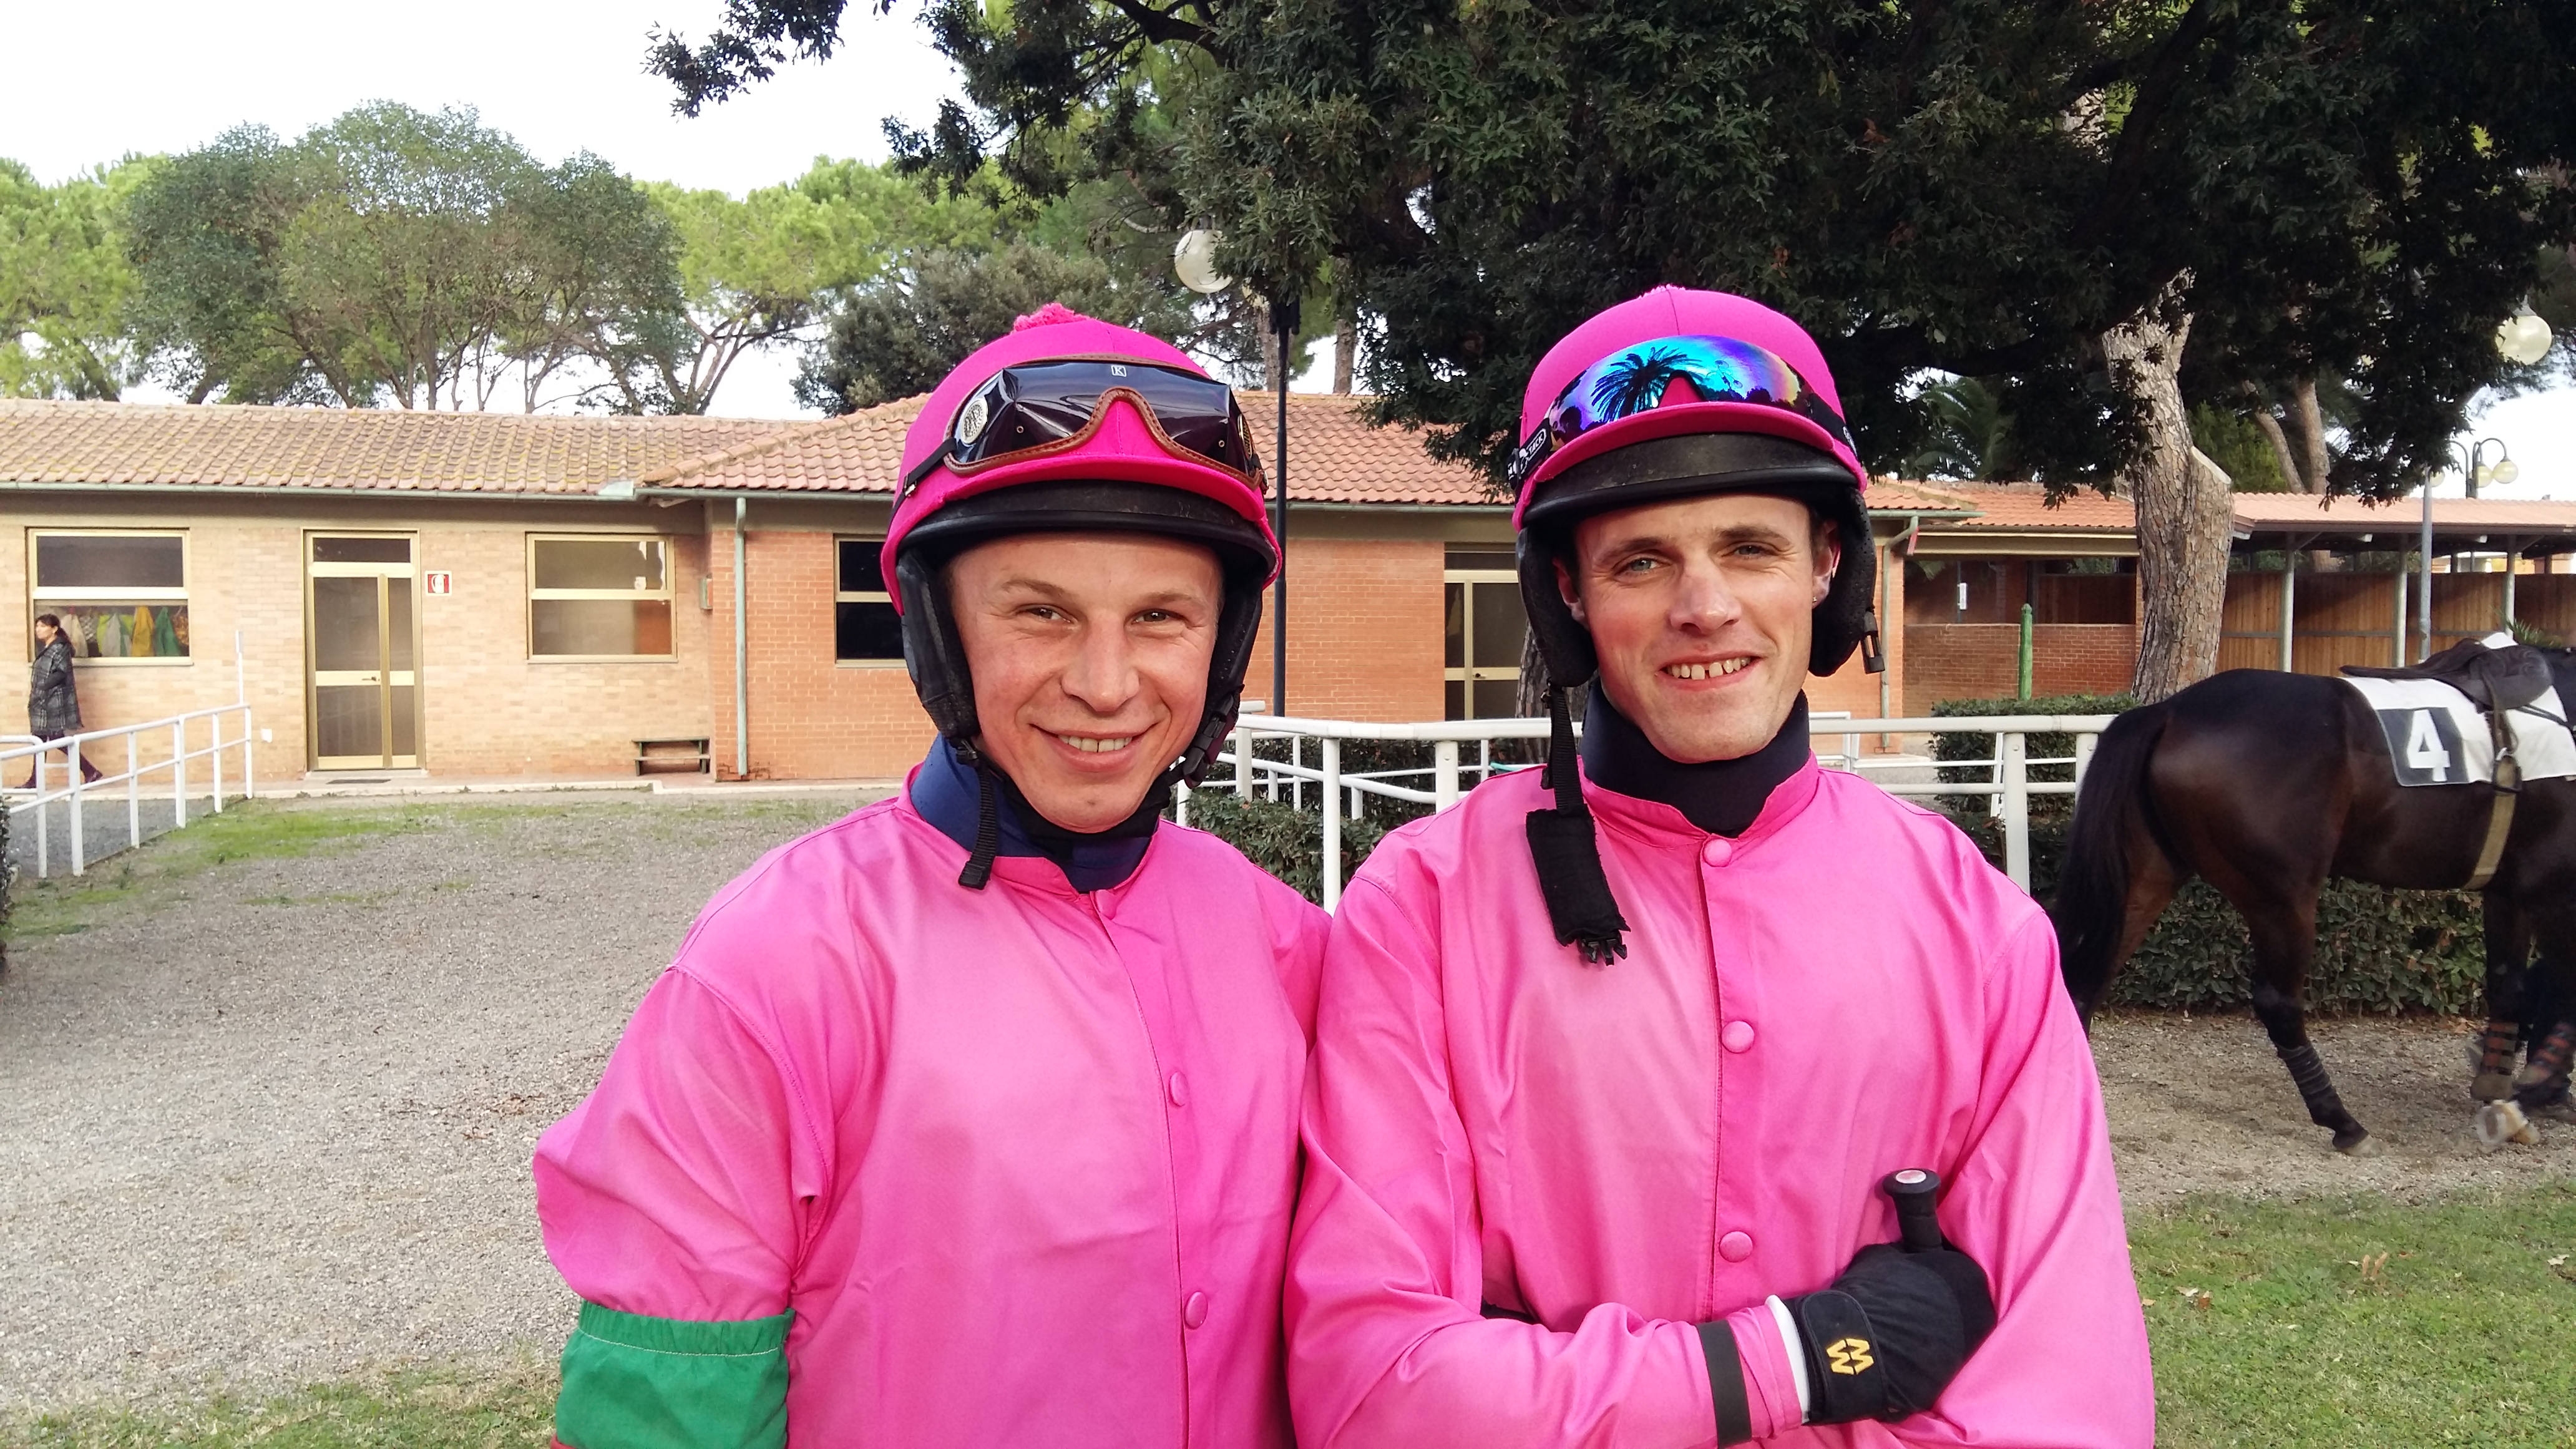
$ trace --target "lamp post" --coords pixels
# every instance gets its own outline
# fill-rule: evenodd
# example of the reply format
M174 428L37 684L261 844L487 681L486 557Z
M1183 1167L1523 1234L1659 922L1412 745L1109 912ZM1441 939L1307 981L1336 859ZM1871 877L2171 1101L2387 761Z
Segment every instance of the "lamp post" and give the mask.
M2481 481L2509 484L2518 479L2518 466L2511 461L2505 444L2500 439L2486 438L2471 444L2454 444L2452 448L2461 461L2468 496L2474 498ZM2421 638L2419 661L2430 656L2433 632L2432 603L2433 502L2431 491L2432 481L2429 475L2424 486L2419 553L2419 588L2418 613ZM2480 465L2484 450L2491 445L2498 450L2498 461L2491 465ZM2513 561L2508 557L2509 571Z
M1280 549L1280 564L1274 588L1273 637L1273 682L1268 711L1274 715L1286 714L1288 481L1288 420L1287 397L1294 334L1299 318L1298 302L1293 298L1272 298L1267 309L1276 338L1279 376L1266 379L1277 395L1273 531ZM1234 284L1216 268L1216 252L1222 233L1201 227L1185 233L1175 245L1174 272L1183 285L1203 295L1212 295Z

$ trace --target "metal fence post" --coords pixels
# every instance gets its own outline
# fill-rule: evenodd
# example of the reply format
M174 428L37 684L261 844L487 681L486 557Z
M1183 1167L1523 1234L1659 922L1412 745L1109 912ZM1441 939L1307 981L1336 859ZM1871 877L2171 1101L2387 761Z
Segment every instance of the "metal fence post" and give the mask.
M41 744L34 753L33 804L37 826L37 852L38 876L41 880L49 876L49 822L50 814L45 797L45 749Z
M1444 811L1457 803L1459 796L1460 753L1458 740L1439 740L1435 745L1435 811Z
M1186 782L1174 782L1173 798L1174 823L1185 828L1188 823L1188 803L1190 795L1190 789Z
M211 777L212 811L221 813L223 806L223 795L221 765L221 710L209 713L210 745L209 754Z
M128 815L128 849L140 845L139 806L139 779L137 734L130 730L126 732L127 746L127 759L126 772Z
M182 828L186 825L184 727L184 716L174 720L172 727L172 754L174 821L174 829Z
M1319 812L1322 818L1322 861L1321 904L1328 913L1337 907L1340 891L1341 859L1340 740L1328 735L1319 740L1322 777L1319 794Z
M2075 758L2073 779L2079 790L2098 743L2099 735L2086 733L2077 735L2075 741Z
M2017 731L2000 737L2002 760L2006 869L2012 881L2026 892L2030 889L2030 874L2026 736Z
M68 810L71 838L71 871L75 878L85 873L84 809L84 778L77 766L83 757L80 751L81 742L78 736L74 736L73 750L70 759L74 762L67 772Z
M253 743L254 733L252 712L245 705L242 710L243 717L241 742L242 756L242 796L246 801L255 795Z
M1234 773L1238 801L1248 802L1253 798L1254 780L1252 733L1239 725L1233 733Z

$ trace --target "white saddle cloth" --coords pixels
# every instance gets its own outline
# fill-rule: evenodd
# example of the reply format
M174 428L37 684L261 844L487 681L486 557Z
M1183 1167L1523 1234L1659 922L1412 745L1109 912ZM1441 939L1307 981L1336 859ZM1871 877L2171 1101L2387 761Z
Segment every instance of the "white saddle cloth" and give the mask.
M2431 680L2388 679L2346 676L2344 682L2361 693L2381 722L2399 785L2412 786L2493 782L2496 753L2487 723L2467 697L2447 684ZM2576 738L2570 735L2565 704L2554 687L2527 706L2508 711L2507 721L2514 754L2525 780L2576 776Z

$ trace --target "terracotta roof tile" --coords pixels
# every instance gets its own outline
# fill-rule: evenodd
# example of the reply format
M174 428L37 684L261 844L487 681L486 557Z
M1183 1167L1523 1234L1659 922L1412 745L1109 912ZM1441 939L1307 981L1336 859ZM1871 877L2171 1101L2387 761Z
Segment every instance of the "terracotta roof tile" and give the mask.
M2311 494L2285 493L2237 493L2232 506L2237 528L2248 532L2313 531L2325 534L2350 535L2366 532L2412 532L2421 526L2421 495L2375 506L2349 497L2322 499ZM2576 501L2444 498L2433 499L2437 533L2576 533Z
M633 478L695 454L719 451L796 425L771 421L690 417L633 418L213 405L166 405L0 400L0 483L176 485L488 493L588 493L613 480Z
M2083 533L2135 531L2135 506L2124 497L2107 497L2090 488L2081 488L2052 503L2041 485L2030 483L1982 483L1941 480L1898 484L1916 495L1976 512L1975 518L1945 521L1939 527L1969 531L1985 529L2062 531Z

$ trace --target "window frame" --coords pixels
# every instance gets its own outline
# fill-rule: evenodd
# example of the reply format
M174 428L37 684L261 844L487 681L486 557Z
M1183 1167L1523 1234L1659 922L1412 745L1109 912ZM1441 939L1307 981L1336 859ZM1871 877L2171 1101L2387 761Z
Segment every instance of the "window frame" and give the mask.
M523 597L527 606L523 641L527 661L533 664L630 663L672 662L678 658L676 586L676 551L672 537L655 532L532 532L525 535L523 559ZM665 605L670 625L670 648L660 653L576 654L538 653L535 628L536 604L542 601L586 601L590 600L659 600ZM553 542L600 543L655 543L662 549L662 578L659 590L538 588L536 584L538 545Z
M194 577L193 545L188 528L62 527L32 527L26 530L29 638L35 617L68 606L113 603L156 605L175 603L193 609L190 580ZM76 586L47 589L42 586L39 556L40 540L51 537L177 537L181 547L181 583L178 587L159 586L131 588ZM184 667L194 664L193 631L188 652L173 656L74 656L75 667Z
M835 634L835 667L862 670L902 669L906 665L900 654L885 658L845 659L838 656L838 606L844 603L876 603L893 607L894 601L892 591L846 591L841 589L841 549L847 543L883 545L883 535L835 534L832 539L833 595Z
M1505 681L1517 684L1521 676L1519 657L1515 656L1508 666L1478 663L1476 657L1475 584L1509 584L1517 591L1519 577L1516 570L1449 567L1444 560L1444 621L1448 602L1447 590L1452 585L1461 587L1462 665L1453 666L1446 663L1444 639L1443 675L1444 697L1449 684L1461 684L1461 720L1517 716L1481 716L1475 713L1475 683Z

